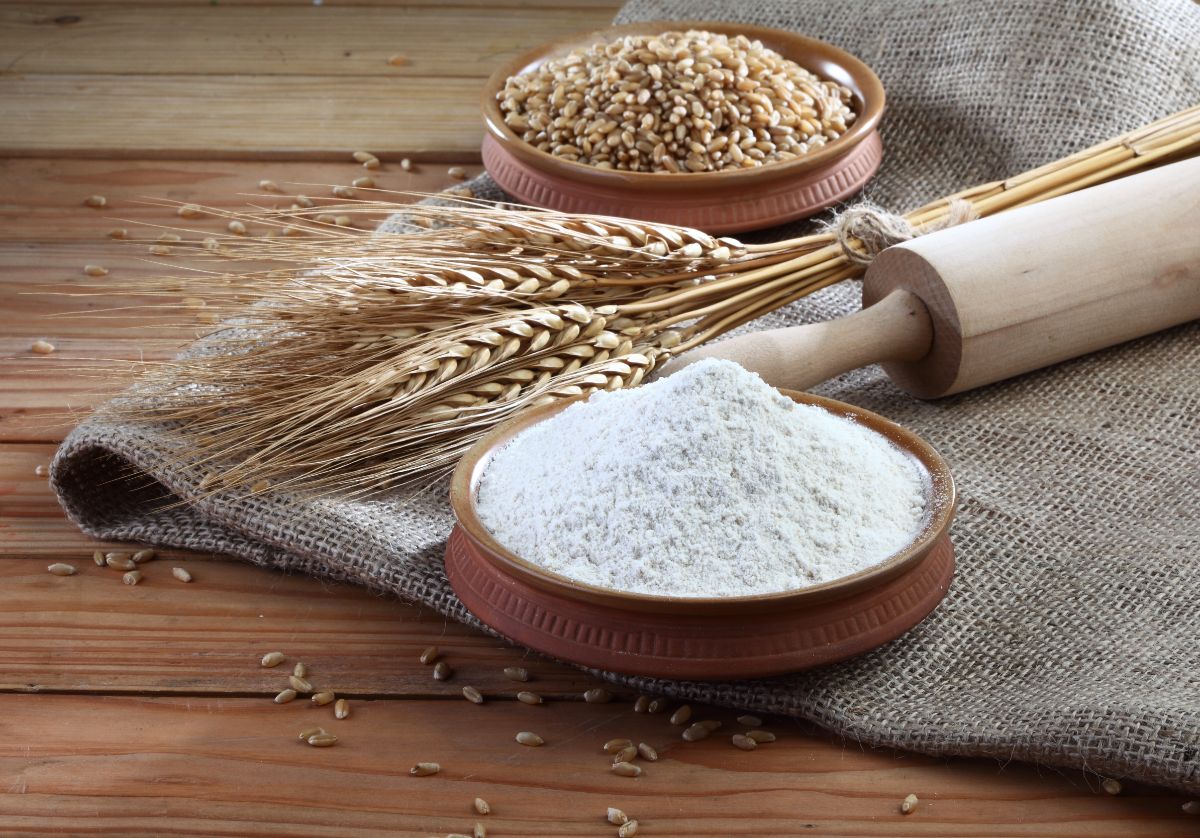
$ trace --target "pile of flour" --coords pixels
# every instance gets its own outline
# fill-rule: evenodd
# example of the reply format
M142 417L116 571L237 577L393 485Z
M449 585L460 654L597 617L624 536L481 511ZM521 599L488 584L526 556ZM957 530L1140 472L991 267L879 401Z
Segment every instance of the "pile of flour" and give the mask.
M621 590L668 596L735 596L795 589L846 576L883 561L911 541L924 523L926 493L922 476L908 456L875 432L816 407L796 404L733 362L707 359L639 389L599 393L526 430L493 456L480 482L476 504L482 520L500 543L522 558L578 581Z

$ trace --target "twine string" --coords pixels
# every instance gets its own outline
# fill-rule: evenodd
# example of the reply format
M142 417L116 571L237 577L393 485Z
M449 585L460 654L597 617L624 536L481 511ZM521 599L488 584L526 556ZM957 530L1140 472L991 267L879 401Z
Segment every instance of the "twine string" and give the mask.
M972 204L964 199L954 199L949 202L947 214L940 220L916 227L910 224L903 215L891 213L876 204L865 202L857 204L838 214L826 229L835 235L844 254L851 262L868 266L880 252L889 247L924 235L968 222L979 217Z

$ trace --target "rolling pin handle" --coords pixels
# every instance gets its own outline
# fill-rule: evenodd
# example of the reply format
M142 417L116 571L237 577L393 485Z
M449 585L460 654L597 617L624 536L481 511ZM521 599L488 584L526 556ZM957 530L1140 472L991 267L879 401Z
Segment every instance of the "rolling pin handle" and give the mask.
M852 315L830 321L742 335L697 348L670 362L662 372L668 375L703 358L721 358L735 361L776 387L795 390L806 390L828 379L865 365L885 360L912 361L921 359L929 350L933 341L932 323L927 310L920 298L904 289L897 289L875 304Z

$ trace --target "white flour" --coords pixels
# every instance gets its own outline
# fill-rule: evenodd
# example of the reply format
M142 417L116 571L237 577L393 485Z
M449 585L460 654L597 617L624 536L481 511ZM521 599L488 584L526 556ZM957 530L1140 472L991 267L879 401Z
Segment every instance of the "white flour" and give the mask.
M519 556L565 576L595 585L650 594L680 596L734 596L794 589L832 580L877 564L910 542L924 522L925 490L920 473L905 454L871 430L815 407L798 405L731 361L705 360L640 389L600 393L525 431L494 455L478 487L478 514L497 540Z

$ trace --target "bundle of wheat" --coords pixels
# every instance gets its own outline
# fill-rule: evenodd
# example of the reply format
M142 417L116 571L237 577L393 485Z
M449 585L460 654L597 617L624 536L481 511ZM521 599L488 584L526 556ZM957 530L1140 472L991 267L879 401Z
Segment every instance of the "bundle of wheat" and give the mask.
M528 405L636 385L666 359L864 269L857 242L826 232L768 244L746 245L691 229L613 218L511 208L466 198L443 206L398 204L379 189L379 199L338 201L337 213L367 218L402 209L423 229L411 235L377 235L329 219L329 204L225 214L240 226L269 227L273 235L177 243L212 259L271 263L267 269L197 272L187 277L183 310L215 326L202 346L179 360L147 369L136 394L106 407L123 418L175 423L187 444L178 456L210 466L206 490L279 490L362 495L439 477L483 433ZM1200 150L1200 106L1011 179L980 185L912 211L903 218L917 234L945 224L951 211L982 217L1076 190ZM157 283L158 292L178 294L180 279Z

